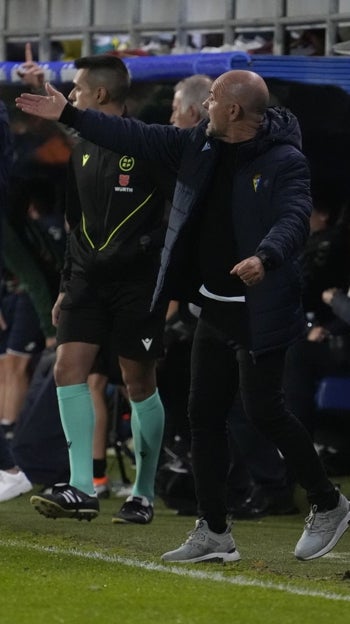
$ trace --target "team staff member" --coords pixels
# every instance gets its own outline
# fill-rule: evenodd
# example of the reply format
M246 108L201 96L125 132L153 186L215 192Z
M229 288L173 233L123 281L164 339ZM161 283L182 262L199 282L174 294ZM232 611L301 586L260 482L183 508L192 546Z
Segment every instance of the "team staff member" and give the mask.
M288 110L268 107L269 95L266 83L254 72L232 70L215 79L205 104L210 119L191 130L145 125L140 122L109 117L89 111L75 111L60 93L48 85L46 98L25 94L15 101L25 112L62 121L79 130L83 136L112 149L129 151L133 156L163 160L168 166L178 168L178 177L154 302L163 294L174 297L177 287L197 284L204 300L193 343L189 411L192 439L192 456L199 515L194 531L182 546L163 555L163 560L188 562L216 559L234 561L240 558L226 520L225 489L229 460L226 416L239 386L245 411L254 424L274 442L293 469L300 484L306 489L311 508L304 532L296 547L295 554L299 559L312 559L330 552L350 523L349 502L329 481L311 440L303 426L285 407L281 388L286 347L304 333L305 325L300 293L300 274L296 258L308 237L311 208L309 171L301 147L300 129L296 119Z
M179 128L191 128L195 126L204 119L207 119L207 112L203 105L203 103L206 99L212 83L212 79L205 75L201 74L196 74L180 81L174 87L174 94L172 104L172 113L170 119L170 123Z
M1 308L3 268L3 225L8 203L9 180L13 159L13 150L12 141L7 110L5 105L0 99L0 333L6 332L7 328L7 324ZM16 464L11 448L9 440L6 438L0 426L0 502L9 500L32 489L32 486L26 476L19 468Z
M31 502L39 512L48 517L93 518L99 513L99 503L95 495L93 481L93 462L94 410L87 379L101 345L117 356L132 408L132 429L136 461L136 478L132 493L113 520L123 522L149 523L153 516L154 482L163 432L164 412L156 386L156 359L161 355L164 320L164 308L149 313L150 305L159 266L160 252L164 234L163 217L165 200L158 187L160 176L159 165L138 162L124 153L117 154L83 140L74 147L67 178L66 217L70 232L61 290L53 310L53 322L57 327L57 357L55 375L60 414L69 449L71 476L70 483L54 487L52 494L32 496ZM116 116L124 114L130 79L124 63L118 58L108 55L81 58L75 61L77 71L69 98L75 108L82 110L88 107Z

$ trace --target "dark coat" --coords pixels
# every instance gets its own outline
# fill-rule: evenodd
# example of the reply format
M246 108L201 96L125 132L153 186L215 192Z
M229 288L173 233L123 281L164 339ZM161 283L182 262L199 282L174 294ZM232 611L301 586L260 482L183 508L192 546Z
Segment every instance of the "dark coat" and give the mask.
M12 138L9 126L9 122L7 110L4 103L0 100L0 206L2 215L5 207L7 197L9 177L11 170L13 159L13 147Z
M306 160L301 151L301 140L298 122L290 112L284 109L269 108L263 127L256 137L238 147L236 164L232 179L232 219L239 259L243 259L263 250L270 259L271 268L261 283L245 290L249 314L252 340L251 349L257 353L284 347L294 341L304 331L305 323L301 300L300 268L296 258L308 237L311 206L309 171ZM153 161L159 160L169 168L178 172L177 180L154 301L162 296L191 298L191 288L199 285L192 253L196 243L196 225L217 159L220 141L206 138L204 122L192 130L180 130L171 126L147 125L135 120L109 117L93 111L79 111L67 105L59 120L77 129L84 138L113 150ZM184 286L183 293L178 287Z
M13 160L12 139L9 126L9 122L7 110L4 103L0 99L0 273L2 269L2 247L2 220L7 210L9 178Z

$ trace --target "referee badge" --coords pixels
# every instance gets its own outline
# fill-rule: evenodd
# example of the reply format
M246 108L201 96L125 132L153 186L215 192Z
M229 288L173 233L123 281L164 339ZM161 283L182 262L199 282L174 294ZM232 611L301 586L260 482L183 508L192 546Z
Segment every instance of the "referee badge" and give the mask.
M120 158L119 163L119 168L124 172L129 172L134 168L135 162L134 158L125 155Z

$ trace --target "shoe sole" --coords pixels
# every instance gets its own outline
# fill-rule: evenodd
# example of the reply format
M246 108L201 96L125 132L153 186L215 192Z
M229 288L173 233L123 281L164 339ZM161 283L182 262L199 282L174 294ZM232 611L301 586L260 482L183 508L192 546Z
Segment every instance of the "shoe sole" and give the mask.
M164 561L168 563L197 563L202 562L219 563L240 561L241 557L238 551L236 550L231 553L212 553L198 557L193 558L184 560L184 559L180 560L172 559L166 559L164 555L160 558Z
M93 509L75 510L67 510L62 507L53 501L49 501L39 496L32 496L29 501L39 513L44 516L51 519L64 518L73 518L79 520L85 520L90 521L98 516L99 512Z
M144 525L146 524L150 524L153 519L152 517L150 520L145 520L141 518L133 519L128 519L116 516L112 516L112 523L119 524L140 524Z
M295 555L298 560L305 561L311 560L322 557L333 549L342 536L346 531L349 527L350 523L350 510L340 523L333 537L327 545L322 549L316 553L307 557L303 557Z

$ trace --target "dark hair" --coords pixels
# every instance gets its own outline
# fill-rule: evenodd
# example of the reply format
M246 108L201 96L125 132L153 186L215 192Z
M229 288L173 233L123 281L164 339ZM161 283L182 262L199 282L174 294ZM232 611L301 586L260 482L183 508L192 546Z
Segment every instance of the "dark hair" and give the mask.
M111 100L119 103L124 104L129 92L130 84L130 78L127 67L120 58L110 55L99 55L82 57L75 60L74 64L77 69L87 69L89 72L88 80L96 84L96 86L104 86L108 92Z

